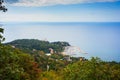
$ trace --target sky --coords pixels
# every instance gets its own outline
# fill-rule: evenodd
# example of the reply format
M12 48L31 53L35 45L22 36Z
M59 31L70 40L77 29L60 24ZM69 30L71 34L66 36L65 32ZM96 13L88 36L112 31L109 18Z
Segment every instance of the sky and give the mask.
M120 0L5 0L6 4L5 4L8 9L9 10L5 13L0 12L0 22L120 22L120 15L119 17L120 11Z
M10 42L16 39L34 39L44 40L46 39L49 41L66 41L70 43L71 45L80 47L81 49L87 53L89 54L85 55L80 54L80 56L84 56L88 58L92 56L97 56L103 59L104 60L113 61L111 60L120 61L120 40L119 36L120 32L120 23L116 23L117 22L120 22L120 0L5 0L6 4L5 4L8 9L7 13L0 12L0 24L2 24L5 31L4 35L6 39L5 43L6 42ZM50 22L64 22L60 23L48 23ZM86 23L87 22L99 22L97 23ZM85 23L81 23L81 22L85 22ZM65 22L67 22L69 23L64 23ZM115 23L111 23L114 22L115 22Z

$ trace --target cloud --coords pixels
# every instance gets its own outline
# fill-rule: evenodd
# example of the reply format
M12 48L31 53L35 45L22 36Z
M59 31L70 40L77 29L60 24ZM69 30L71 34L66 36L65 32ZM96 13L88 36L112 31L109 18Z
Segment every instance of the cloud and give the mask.
M15 6L46 6L59 5L63 5L74 4L87 3L101 2L113 2L120 1L120 0L6 0L7 2Z
M10 3L10 4L19 2L21 0L5 0L6 3Z

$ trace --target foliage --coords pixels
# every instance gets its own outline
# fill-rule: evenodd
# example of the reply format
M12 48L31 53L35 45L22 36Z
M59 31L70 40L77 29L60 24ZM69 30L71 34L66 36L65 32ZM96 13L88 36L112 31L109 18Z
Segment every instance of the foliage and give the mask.
M39 78L39 74L41 73L41 69L39 67L38 69L38 65L34 60L34 59L31 55L24 53L21 51L17 49L11 48L10 46L6 46L2 45L0 47L0 80L38 80Z
M0 28L0 45L2 41L3 42L5 39L2 35L4 33L4 29L2 28Z
M65 42L53 42L51 43L47 41L42 41L35 39L19 39L21 40L16 40L9 43L6 43L13 46L15 46L15 47L30 53L34 53L35 50L44 51L46 53L50 53L50 50L48 49L52 48L54 51L54 53L62 52L63 51L65 46L70 46L69 43Z
M63 78L65 80L120 80L120 64L116 63L114 65L108 62L104 62L102 61L98 58L92 58L91 60L87 61L79 61L76 63L68 65L66 68L65 67L62 73L63 75L64 73Z
M47 72L48 71L46 71L41 74L41 80L64 80L62 78L58 73L58 72L51 70Z
M1 5L4 3L4 0L0 0L0 11L1 9L4 13L5 12L7 11L7 7L6 9L5 6Z
M105 62L101 60L98 58L93 58L89 60L73 62L68 62L64 60L61 60L64 56L56 54L52 54L51 56L46 56L44 52L43 51L39 51L39 53L36 53L32 55L25 53L24 53L18 49L13 48L10 46L1 45L0 48L0 80L120 80L120 63L114 62ZM50 68L47 72L46 68L48 64L50 67ZM67 66L66 62L69 64ZM42 69L43 71L40 70Z
M17 55L14 53L13 53L11 48L3 46L0 46L0 80L9 80L7 79L12 80L13 79L14 80L19 79L22 72L23 72L22 67L21 69L17 63L18 61L19 60Z
M62 69L67 65L70 63L72 63L65 60L63 60L64 56L60 54L51 54L51 56L44 55L46 54L42 51L39 51L39 52L32 55L32 57L33 55L35 60L39 65L39 66L43 71L47 71L47 64L49 66L49 70L55 70L56 71Z
M96 57L96 58L93 57L89 60L83 59L85 60L79 61L79 58L71 57L72 61L70 61L64 60L64 57L68 57L60 54L56 54L58 53L64 50L65 45L66 46L70 46L69 43L65 42L53 42L51 43L47 41L41 41L33 39L30 40L26 39L20 40L16 40L12 42L8 43L9 44L13 46L3 45L1 43L4 39L4 36L3 38L2 34L4 30L1 28L0 27L0 80L120 80L120 63L114 62L106 62ZM57 53L53 52L55 53L50 55L52 56L46 56L48 55L44 54L49 52L49 48L50 48L54 49ZM24 53L24 52L23 51L34 53L32 54ZM49 69L46 67L49 66ZM18 49L22 49L20 50ZM13 47L14 46L16 47Z

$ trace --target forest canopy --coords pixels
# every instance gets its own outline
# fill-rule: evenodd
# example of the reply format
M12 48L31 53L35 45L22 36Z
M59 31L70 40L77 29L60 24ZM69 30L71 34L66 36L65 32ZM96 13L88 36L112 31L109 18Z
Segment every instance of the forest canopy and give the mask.
M53 42L45 41L34 39L17 39L19 40L15 40L11 42L5 44L10 45L11 45L22 50L27 51L31 51L35 50L44 51L46 53L50 53L50 49L53 49L54 51L54 53L58 53L64 51L64 49L66 46L70 46L71 45L67 42L57 41L59 42Z

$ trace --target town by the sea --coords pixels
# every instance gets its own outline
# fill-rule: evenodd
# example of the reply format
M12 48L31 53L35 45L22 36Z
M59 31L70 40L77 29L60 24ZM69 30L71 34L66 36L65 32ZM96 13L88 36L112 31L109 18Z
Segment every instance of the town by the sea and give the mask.
M87 53L88 54L85 54L78 52L72 55L73 56L79 56L84 57L90 59L88 58L94 57L98 57L102 59L102 60L109 61L115 61L119 62L120 60L120 22L18 22L5 22L1 23L0 23L4 29L4 35L6 39L5 42L9 42L18 39L36 39L48 41L52 42L55 41L64 41L69 42L71 46L79 47L79 49L80 49Z

